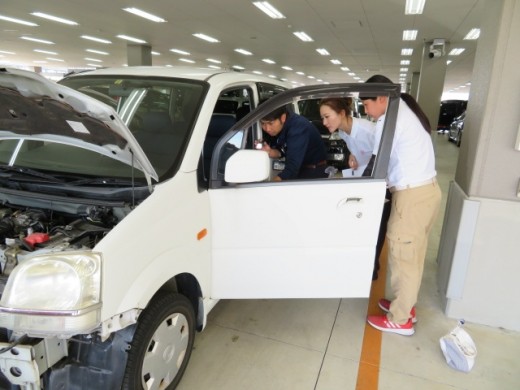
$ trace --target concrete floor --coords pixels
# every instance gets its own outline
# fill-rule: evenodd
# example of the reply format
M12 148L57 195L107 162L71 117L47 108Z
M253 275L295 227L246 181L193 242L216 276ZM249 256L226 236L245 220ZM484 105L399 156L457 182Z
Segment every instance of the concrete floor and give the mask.
M516 390L520 389L520 333L469 323L464 326L475 341L478 351L475 366L470 373L458 372L447 365L439 346L439 338L456 326L458 320L447 318L443 313L436 280L436 260L449 184L453 179L458 157L458 148L447 140L447 134L434 134L439 184L443 191L443 202L440 215L430 237L424 275L417 307L418 322L415 334L409 337L392 334L382 334L379 368L375 365L376 387L357 384L369 299L233 300L222 300L210 313L206 330L196 335L195 346L189 365L178 390L284 390L288 389L309 390L372 390L376 388L382 390Z

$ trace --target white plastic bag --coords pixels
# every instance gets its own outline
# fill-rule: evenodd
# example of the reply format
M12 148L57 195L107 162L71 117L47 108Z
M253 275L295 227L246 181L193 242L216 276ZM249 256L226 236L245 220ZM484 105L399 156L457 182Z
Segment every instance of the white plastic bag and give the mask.
M476 346L470 335L461 326L465 323L461 319L457 327L444 336L440 338L440 347L449 366L459 371L468 372L473 368L477 352Z

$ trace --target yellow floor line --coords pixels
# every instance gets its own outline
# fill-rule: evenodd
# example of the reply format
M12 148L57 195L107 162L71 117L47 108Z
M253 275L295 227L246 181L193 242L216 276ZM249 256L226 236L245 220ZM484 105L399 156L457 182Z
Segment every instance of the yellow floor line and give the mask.
M366 323L364 333L356 386L356 390L377 390L379 381L379 373L381 349L382 337L382 332L372 327ZM368 306L367 315L374 315L383 314L378 305L378 300L385 296L386 273L387 259L387 249L385 244L380 256L380 267L378 280L372 283Z

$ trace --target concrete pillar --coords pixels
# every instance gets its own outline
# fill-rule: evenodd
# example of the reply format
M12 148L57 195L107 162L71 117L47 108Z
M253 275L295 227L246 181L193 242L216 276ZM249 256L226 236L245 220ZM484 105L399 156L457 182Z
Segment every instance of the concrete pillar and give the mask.
M449 318L463 318L471 322L520 331L520 307L518 303L520 288L518 277L520 270L518 239L520 235L520 151L515 148L515 142L518 138L520 118L520 95L517 90L520 83L518 39L520 35L520 2L516 0L491 0L486 3L485 16L482 21L480 38L477 43L471 88L455 179L450 186L438 256L438 283L446 314Z
M429 119L432 130L436 130L437 126L440 109L441 96L442 96L447 65L447 57L443 55L439 57L429 58L430 48L432 41L424 42L422 57L419 82L417 92L417 101ZM445 48L445 54L449 50L447 42Z
M146 45L142 45L128 44L127 47L127 58L128 66L148 66L152 65L151 46Z
M413 72L411 81L410 90L409 94L415 98L417 101L417 96L418 88L419 84L420 74L419 72Z

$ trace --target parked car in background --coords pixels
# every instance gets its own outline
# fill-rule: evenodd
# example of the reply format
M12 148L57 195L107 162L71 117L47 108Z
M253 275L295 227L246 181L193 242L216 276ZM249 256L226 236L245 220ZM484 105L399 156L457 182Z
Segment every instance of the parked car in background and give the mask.
M445 100L441 102L437 128L438 131L442 131L444 132L449 130L450 126L454 119L460 115L466 110L467 104L467 100Z
M257 75L195 68L157 67L129 67L99 69L65 77L58 85L30 71L0 68L0 331L0 389L55 390L174 389L180 381L190 358L196 332L205 329L208 314L220 299L320 298L367 298L370 293L375 248L386 191L386 174L394 134L400 90L400 85L342 84L300 87L286 90L286 83ZM360 92L390 97L379 152L371 176L269 182L274 166L267 152L253 148L262 133L259 120L274 109L308 99L351 96ZM236 122L241 107L253 111Z
M460 147L463 131L466 112L463 112L461 115L454 119L450 126L448 140L455 143L456 145Z

